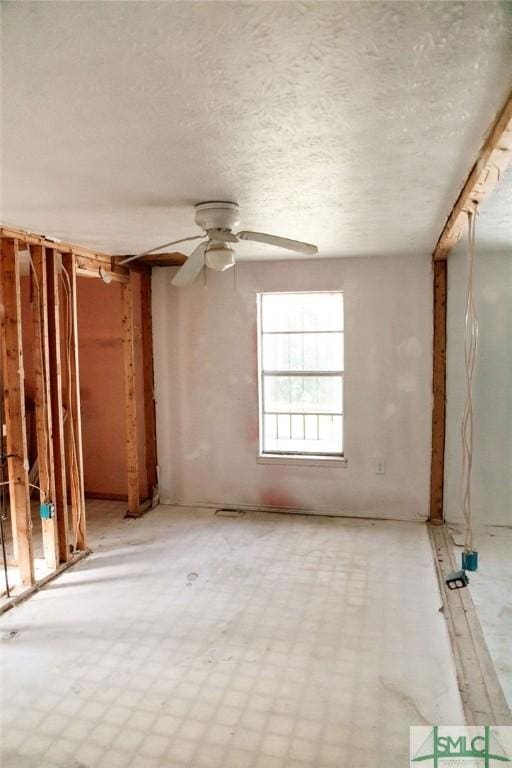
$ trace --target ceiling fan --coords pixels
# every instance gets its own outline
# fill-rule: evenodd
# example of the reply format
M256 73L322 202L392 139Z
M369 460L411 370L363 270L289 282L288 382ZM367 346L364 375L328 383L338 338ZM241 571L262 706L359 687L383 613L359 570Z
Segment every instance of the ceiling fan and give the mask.
M184 238L161 245L137 255L126 258L119 263L126 264L133 260L146 256L164 248L184 242L198 239L202 241L194 250L173 278L172 283L177 286L182 286L192 282L205 266L219 271L223 271L235 265L236 254L232 244L242 241L251 241L272 245L306 255L315 255L318 251L317 246L299 241L263 233L248 231L233 232L233 228L238 225L240 220L238 203L214 201L197 204L195 208L195 223L204 230L203 234Z

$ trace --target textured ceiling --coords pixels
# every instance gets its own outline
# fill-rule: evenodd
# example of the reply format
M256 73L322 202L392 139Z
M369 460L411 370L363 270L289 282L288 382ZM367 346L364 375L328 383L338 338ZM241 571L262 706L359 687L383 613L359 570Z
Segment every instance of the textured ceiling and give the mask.
M131 253L195 232L192 205L202 200L225 199L241 203L242 226L318 243L321 256L340 256L431 252L495 111L501 107L512 85L512 15L509 4L489 2L42 2L2 2L2 93L2 222L118 253ZM242 244L238 255L255 258L287 255L268 247Z

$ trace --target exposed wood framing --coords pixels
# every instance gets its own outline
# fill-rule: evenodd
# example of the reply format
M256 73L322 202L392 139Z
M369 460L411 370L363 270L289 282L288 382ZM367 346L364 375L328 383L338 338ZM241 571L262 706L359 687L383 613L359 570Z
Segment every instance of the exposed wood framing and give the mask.
M149 498L158 499L157 476L156 424L154 390L154 377L153 352L151 294L151 272L147 271L141 275L141 309L142 355L144 398L145 452L146 475Z
M20 279L19 259L17 242L12 239L3 239L1 245L0 280L1 300L5 310L5 314L2 320L2 357L7 446L11 515L15 556L18 562L21 580L24 585L31 585L34 581L34 572L31 528L32 530L28 478L28 461L25 418L24 368L22 342Z
M136 262L131 262L130 265L132 268L140 265L159 266L181 266L186 262L187 256L179 252L173 252L171 253L153 254L140 257ZM129 255L125 256L117 257L121 260L131 257Z
M128 505L127 516L137 517L142 514L140 507L140 487L138 462L136 397L134 337L133 295L134 289L132 274L129 281L121 284L122 300L122 340L123 346L126 431L126 445L128 485Z
M473 211L491 191L503 175L512 158L512 94L511 94L498 118L491 128L474 165L441 233L433 255L434 260L446 259L449 253L462 236L467 226L467 211Z
M8 466L15 564L19 566L22 585L31 587L23 595L30 594L34 581L34 559L32 545L25 406L21 312L20 250L29 251L31 259L31 290L36 426L40 499L54 501L56 512L54 518L41 521L46 564L51 571L49 579L80 556L71 554L73 547L87 553L80 402L77 313L77 275L98 278L101 270L121 285L123 312L122 320L126 403L126 434L128 477L128 515L138 517L150 506L157 485L151 308L150 264L141 263L128 268L119 264L119 258L12 228L0 227L1 248L0 283L2 368L8 452L13 454L9 459ZM142 343L144 394L144 408L139 417L144 418L147 443L145 463L150 499L141 501L138 461L134 322L136 272L141 278ZM68 489L74 536L70 535L68 515Z
M433 291L434 301L433 324L433 386L432 431L431 477L430 504L430 521L434 524L441 524L443 520L444 472L444 460L446 417L446 328L447 306L447 260L433 261Z
M79 266L76 271L77 277L94 278L92 279L100 278L99 272L93 271L88 268L84 268ZM113 273L109 273L112 282L127 282L128 277L118 275Z
M59 253L72 253L92 262L96 261L99 266L109 267L113 262L119 272L127 275L129 270L125 267L116 264L117 260L122 257L114 257L108 254L102 253L93 249L46 237L45 236L12 227L2 226L0 229L0 237L15 239L20 243L24 243L30 245L41 245L49 248L58 250Z
M47 253L48 287L48 319L51 396L52 430L53 451L55 474L55 505L58 530L59 550L59 559L61 563L67 562L70 554L69 547L66 466L66 456L64 434L64 420L62 386L62 379L61 320L61 304L59 280L59 272L61 268L61 256L52 248L48 248Z
M30 246L33 271L31 269L33 346L33 356L35 375L35 407L39 480L41 502L55 499L55 482L52 435L51 404L48 397L50 391L47 284L46 255L44 246ZM55 518L41 520L44 555L47 566L52 570L56 569L59 563L57 522Z
M63 254L62 259L64 273L65 291L68 301L66 336L65 366L68 379L66 389L66 409L68 416L66 423L67 450L70 485L70 494L75 548L81 550L86 549L86 515L84 487L81 415L79 377L78 350L77 303L76 263L78 258L73 254Z

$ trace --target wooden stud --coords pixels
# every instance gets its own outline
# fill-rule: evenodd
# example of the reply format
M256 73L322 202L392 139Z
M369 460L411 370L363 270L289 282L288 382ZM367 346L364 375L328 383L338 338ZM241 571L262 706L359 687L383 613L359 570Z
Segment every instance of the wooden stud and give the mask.
M50 387L48 333L48 313L46 255L44 246L30 246L33 271L31 268L32 297L33 356L35 375L35 408L39 481L41 502L55 499L55 482L53 456L51 406L49 399ZM46 563L51 570L55 570L59 564L57 519L53 517L52 519L41 519L43 546Z
M472 211L487 197L496 184L503 176L507 167L512 159L512 93L499 116L491 128L460 194L455 203L440 236L433 255L434 260L445 259L467 229L467 212Z
M67 314L68 325L66 329L66 371L69 378L65 389L67 397L66 409L68 414L66 425L67 449L70 484L71 509L72 515L75 549L86 550L86 515L84 483L80 394L78 349L76 257L72 254L63 254L62 260L67 291L63 291L68 298L69 307Z
M62 381L61 350L61 316L60 281L61 258L55 249L49 248L47 252L48 294L48 324L51 402L53 452L54 459L55 479L55 497L56 515L58 531L59 553L59 559L61 563L67 562L70 556L68 534L68 519L65 442L64 437L64 423Z
M29 469L26 436L24 376L22 338L20 272L18 250L16 240L2 239L0 270L0 287L5 314L2 319L1 338L6 429L6 440L8 457L8 470L10 493L11 516L15 549L15 556L19 565L21 582L25 585L34 584L34 570L32 540L32 528L28 473Z
M431 482L430 499L430 521L434 524L443 524L444 467L446 402L446 323L447 301L447 260L433 260L433 393L432 426Z
M122 337L124 360L125 403L126 425L127 471L128 485L128 504L127 517L137 517L141 515L140 504L140 493L137 438L137 426L134 339L133 296L134 291L133 276L130 274L130 280L126 283L121 284L122 300Z
M146 475L149 498L157 500L158 496L157 477L156 415L155 410L152 324L151 289L151 272L144 272L141 276L141 323L144 402L145 450Z

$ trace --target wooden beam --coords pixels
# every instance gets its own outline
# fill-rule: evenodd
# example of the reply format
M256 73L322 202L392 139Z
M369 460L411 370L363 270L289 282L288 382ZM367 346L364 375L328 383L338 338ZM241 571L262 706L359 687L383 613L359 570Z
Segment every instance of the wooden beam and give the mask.
M100 274L100 268L105 271L113 281L120 282L124 282L128 280L129 274L129 269L121 265L117 264L115 258L111 257L107 259L104 257L100 258L96 256L77 255L76 264L77 273L81 276L90 277L101 279Z
M152 254L141 257L134 262L130 262L130 266L140 265L159 266L180 266L184 264L188 257L182 253L176 252L170 253ZM123 256L121 257L116 257L122 259L129 258L129 256Z
M447 260L433 260L433 387L432 432L431 478L430 503L430 521L434 524L442 524L444 518L443 511L444 479L444 462L446 419L446 322L447 300Z
M29 489L25 412L24 369L22 342L20 273L17 242L7 238L2 242L0 266L0 287L5 313L2 319L1 338L7 450L11 513L15 551L15 557L18 561L21 581L25 585L34 584L34 571L32 541L32 528Z
M55 502L59 547L59 559L61 563L68 562L70 554L69 547L67 493L63 402L61 352L61 307L59 277L61 266L61 258L59 253L50 247L47 251L48 288L48 324L51 397L52 431L53 450L55 474Z
M35 378L35 408L39 481L41 502L55 500L55 482L52 439L51 406L49 399L50 387L48 333L48 318L46 254L44 246L30 246L33 272L31 268L32 301L33 355ZM57 519L41 519L42 528L43 548L47 566L52 570L56 569L59 563Z
M51 249L55 249L61 253L73 253L87 261L92 268L94 263L105 268L110 268L113 264L115 269L119 274L127 275L129 270L116 262L122 257L114 257L109 254L103 253L94 249L47 237L46 236L11 227L2 226L0 229L0 238L15 239L20 243L24 243L28 245L40 245Z
M93 271L89 269L78 266L76 272L78 277L82 277L96 279L102 279L98 271ZM113 274L115 273L109 273L112 282L127 282L128 276Z
M68 380L66 390L67 399L66 408L68 415L66 422L67 448L74 541L74 548L80 550L86 550L86 509L85 504L80 394L79 375L77 310L77 257L73 254L63 254L62 259L65 284L65 293L68 299L66 352L65 357Z
M135 369L133 304L134 282L133 276L131 274L129 282L121 284L122 300L122 336L124 363L125 410L126 426L126 447L128 491L128 504L127 517L137 517L141 515L140 504L140 490L138 460L137 433L137 423Z
M512 93L499 116L492 126L473 166L461 192L457 199L440 236L433 255L434 260L445 259L464 233L467 226L467 212L475 210L489 194L496 184L503 176L507 167L512 159Z
M149 498L158 498L157 475L156 417L155 411L154 384L153 349L152 324L151 287L151 272L146 272L141 275L141 320L142 354L144 401L145 449L146 477Z

